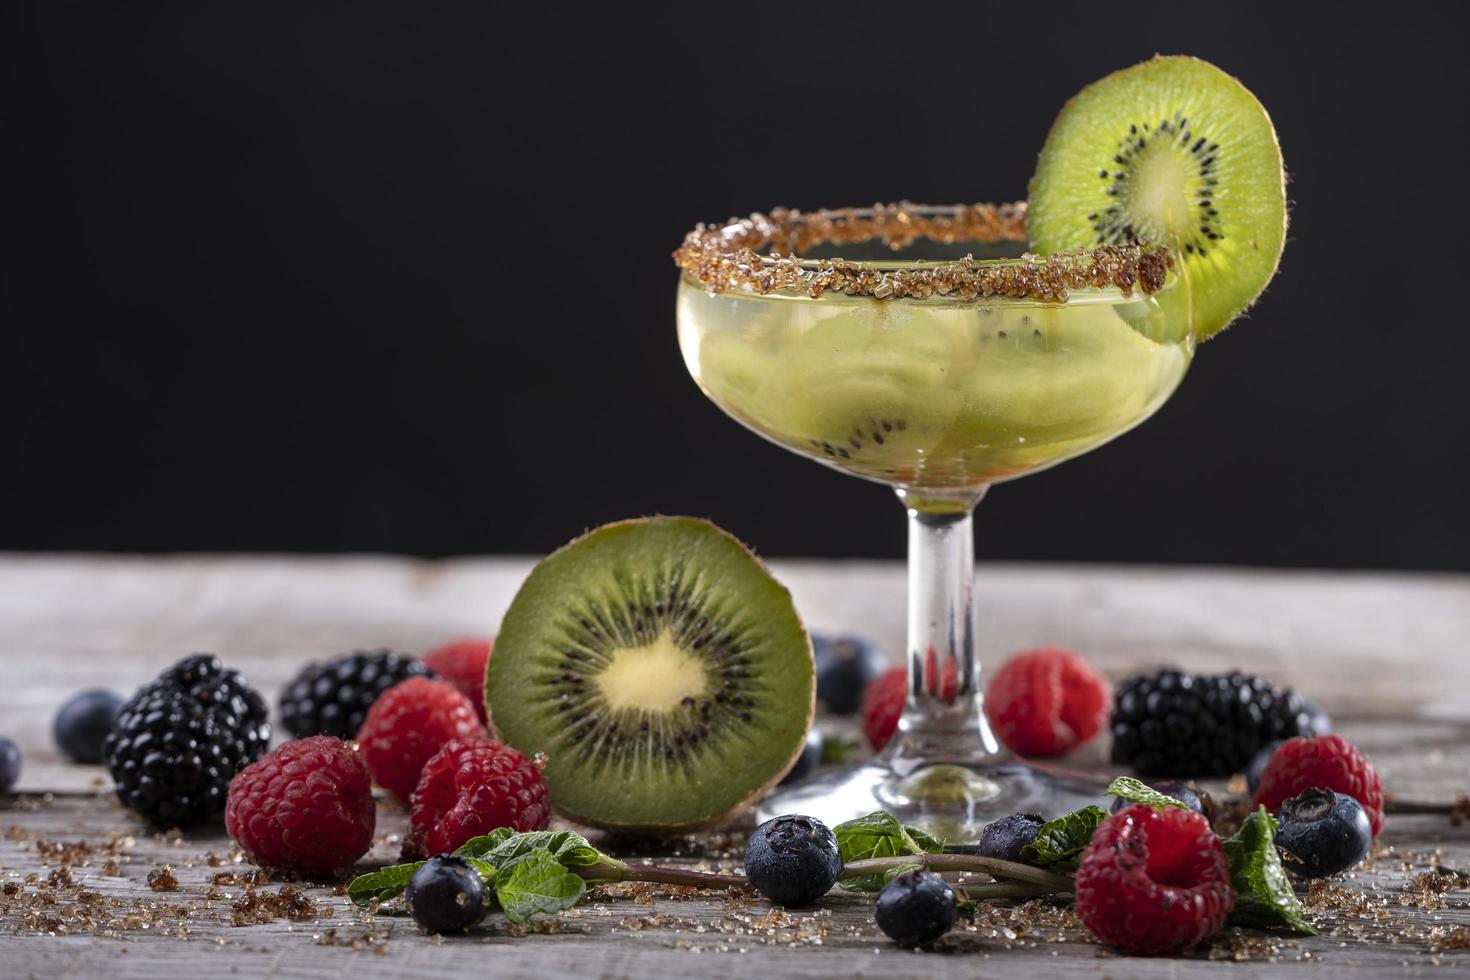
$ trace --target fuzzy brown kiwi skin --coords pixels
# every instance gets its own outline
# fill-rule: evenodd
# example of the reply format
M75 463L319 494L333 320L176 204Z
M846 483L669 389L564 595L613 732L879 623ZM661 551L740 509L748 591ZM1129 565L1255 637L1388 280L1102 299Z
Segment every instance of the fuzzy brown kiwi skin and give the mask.
M1253 298L1234 310L1223 325L1210 333L1199 338L1202 343L1222 333L1237 320L1245 316L1265 293L1279 269L1290 227L1290 201L1286 192L1288 175L1283 162L1281 178L1281 192L1283 207L1281 240L1282 244L1260 290ZM1269 123L1272 142L1279 158L1284 159L1275 125L1263 103L1250 92L1238 78L1210 62L1192 55L1164 55L1156 53L1153 57L1139 64L1147 64L1160 61L1185 60L1203 64L1227 75L1252 97ZM1075 108L1078 101L1092 89L1114 75L1131 69L1123 68L1089 84L1066 101L1048 131L1038 155L1050 144L1052 134ZM1028 185L1028 196L1033 189ZM1033 176L1031 184L1037 179Z
M552 802L552 810L564 819L583 825L616 832L655 835L665 835L699 831L719 826L770 792L795 765L805 748L805 733L809 732L815 717L816 701L815 682L807 708L803 739L799 740L790 758L770 780L747 795L726 811L701 821L678 823L628 823L604 820L591 815L571 811ZM632 518L610 523L588 531L560 548L554 554L572 547L593 533L610 528L641 524L647 521L668 517L712 523L699 518L655 514L640 518ZM790 598L790 590L771 573L767 564L738 538L711 524L736 543L772 580ZM487 728L494 739L501 740L500 733L495 726L489 698L488 665L487 661L484 695ZM806 656L815 662L810 634L793 602L792 607L805 642Z

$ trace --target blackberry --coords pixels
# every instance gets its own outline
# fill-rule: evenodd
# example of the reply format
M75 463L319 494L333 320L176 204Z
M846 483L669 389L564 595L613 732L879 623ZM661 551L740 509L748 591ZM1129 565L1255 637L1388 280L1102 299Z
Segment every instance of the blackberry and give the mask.
M159 828L183 827L205 821L224 809L229 782L236 772L265 753L271 734L266 703L237 670L227 670L213 655L201 654L185 658L135 693L120 710L103 746L104 760L123 804Z
M310 664L293 679L281 695L279 708L283 725L296 738L325 734L348 740L354 739L362 725L367 711L381 693L409 677L434 675L416 658L383 650L353 653L327 662Z
M1143 775L1180 776L1227 776L1244 770L1259 750L1272 741L1327 730L1327 718L1314 704L1290 689L1278 689L1264 678L1235 672L1222 675L1197 675L1164 669L1152 675L1139 675L1117 685L1111 719L1113 763L1129 765Z

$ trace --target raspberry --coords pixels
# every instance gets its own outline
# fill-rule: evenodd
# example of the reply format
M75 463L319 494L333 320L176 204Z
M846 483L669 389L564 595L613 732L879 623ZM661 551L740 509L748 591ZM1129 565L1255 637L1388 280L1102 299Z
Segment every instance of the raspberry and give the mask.
M861 714L863 731L874 751L881 751L890 740L895 731L904 707L907 688L907 670L901 666L883 672L865 688L862 699Z
M1091 739L1106 724L1111 691L1107 681L1077 654L1058 647L1046 647L1019 652L1006 661L988 683L984 703L985 713L996 736L1011 750L1022 756L1048 757L1061 755Z
M1289 739L1273 754L1261 775L1254 802L1275 814L1283 802L1307 789L1316 788L1328 789L1355 798L1367 812L1374 838L1378 836L1384 824L1383 797L1380 779L1374 768L1351 742L1338 734L1301 736Z
M452 852L470 839L504 826L521 832L546 829L550 816L547 787L536 765L517 750L488 738L451 739L428 761L412 797L410 850L422 856Z
M465 638L438 647L423 657L423 662L429 670L452 684L471 701L482 724L487 722L484 697L486 668L493 646L493 638Z
M241 771L230 782L225 817L227 831L256 864L316 877L328 876L351 865L370 850L375 826L375 811L368 769L351 745L331 736L316 736L286 743Z
M892 738L904 709L908 683L907 668L895 667L883 672L865 688L860 711L863 730L874 751L881 751ZM947 702L955 697L958 687L954 660L946 663L943 671L940 698ZM937 657L931 649L925 663L925 684L930 684L937 668Z
M1159 811L1146 804L1135 804L1102 821L1083 855L1076 877L1075 909L1087 928L1102 941L1132 953L1153 953L1180 950L1220 931L1235 902L1227 862L1221 842L1203 815L1174 807Z
M473 703L447 681L413 677L394 686L379 696L370 709L357 738L365 762L375 781L404 802L408 802L427 761L450 739L484 735L486 731L476 718Z
M940 699L946 703L952 702L957 692L957 680L956 665L954 660L947 660L944 665L939 693ZM931 645L926 652L923 676L923 680L926 690L932 690L934 686L934 681L938 668L938 655Z

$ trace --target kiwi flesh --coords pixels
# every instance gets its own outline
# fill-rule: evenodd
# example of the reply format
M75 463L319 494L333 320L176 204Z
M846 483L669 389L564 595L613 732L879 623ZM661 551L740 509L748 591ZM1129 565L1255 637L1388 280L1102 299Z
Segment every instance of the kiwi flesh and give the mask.
M544 773L554 809L576 822L634 832L679 832L717 824L774 786L801 754L816 704L811 643L787 591L741 543L707 521L685 517L654 517L605 525L575 540L539 563L518 592L503 621L487 671L486 704L491 726L502 740L526 753L546 753Z
M932 448L952 424L963 400L945 380L953 359L953 341L938 324L919 316L895 322L902 309L870 303L866 310L829 317L805 332L795 347L774 365L759 393L767 423L839 463L889 460Z
M1149 335L1162 317L1152 301L1138 294L1131 302L1088 305L1007 304L983 307L862 300L859 307L826 316L792 341L768 346L737 335L714 332L703 339L700 354L704 382L727 409L792 448L864 476L913 486L967 487L1020 474L1065 455L1064 442L1084 448L1140 419L1178 364Z
M1064 106L1045 141L1029 191L1028 224L1034 248L1044 252L1144 240L1167 243L1178 263L1183 286L1170 297L1193 320L1194 334L1204 340L1225 327L1260 295L1278 266L1287 227L1284 168L1276 134L1265 108L1239 81L1205 61L1185 56L1159 57L1114 73L1086 87Z

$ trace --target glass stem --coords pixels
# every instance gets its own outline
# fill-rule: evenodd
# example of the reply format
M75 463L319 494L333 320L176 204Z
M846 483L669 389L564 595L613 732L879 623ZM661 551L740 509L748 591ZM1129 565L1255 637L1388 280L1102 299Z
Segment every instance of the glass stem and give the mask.
M939 762L974 763L1000 759L1001 751L983 715L979 664L974 645L974 569L972 512L984 492L956 501L918 501L910 492L898 491L909 512L907 662L909 678L906 705L895 736L884 753L884 761L901 776L921 765Z

